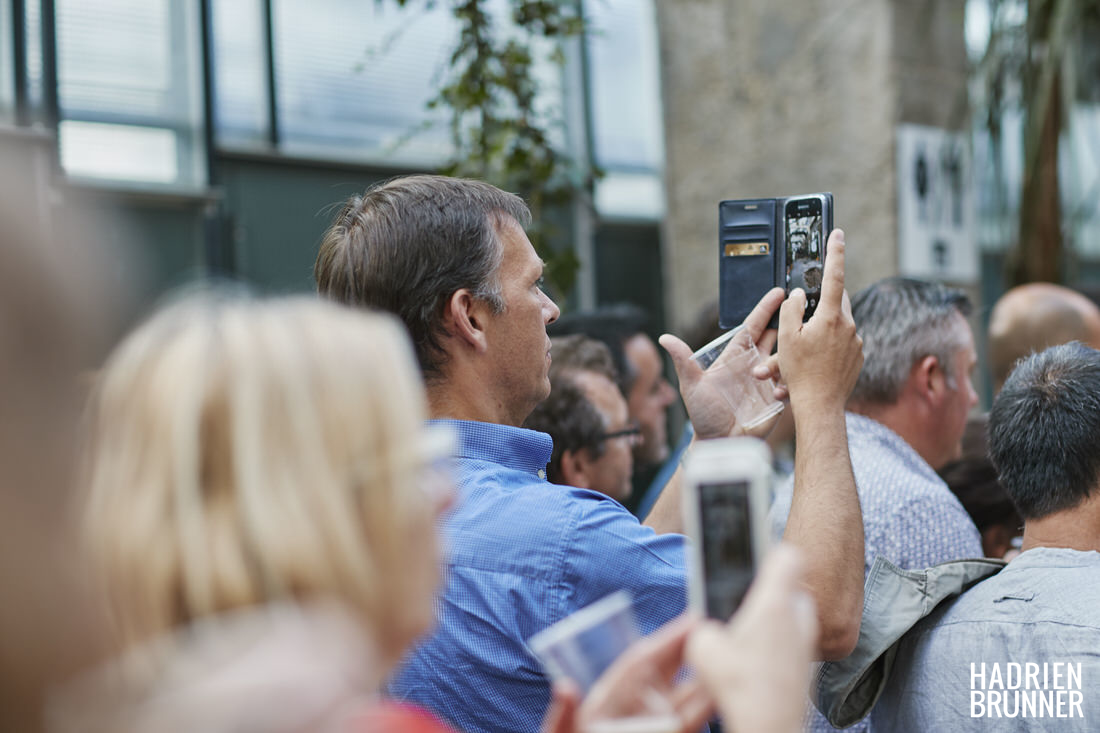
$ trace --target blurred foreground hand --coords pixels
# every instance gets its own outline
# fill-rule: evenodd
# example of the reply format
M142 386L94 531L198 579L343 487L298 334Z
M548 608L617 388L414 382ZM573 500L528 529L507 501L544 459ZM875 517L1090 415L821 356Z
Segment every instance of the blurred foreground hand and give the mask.
M779 545L768 557L739 610L727 625L707 620L692 633L687 646L687 660L694 668L700 681L714 700L723 720L724 730L734 733L793 733L800 730L811 669L810 663L817 643L818 628L813 600L801 587L803 568L800 554L794 547Z
M603 731L640 731L668 733L693 733L699 730L714 711L709 695L698 680L675 680L683 664L687 641L700 622L696 619L684 616L667 624L653 634L640 640L627 649L598 680L581 703L579 689L569 682L556 682L553 689L553 700L542 725L542 733L599 733Z

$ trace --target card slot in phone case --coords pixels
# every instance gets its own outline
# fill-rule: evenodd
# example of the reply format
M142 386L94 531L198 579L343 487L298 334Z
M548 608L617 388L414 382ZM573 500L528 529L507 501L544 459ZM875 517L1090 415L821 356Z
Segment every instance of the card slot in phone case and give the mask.
M770 255L774 249L773 231L760 227L743 227L722 233L720 256L724 258L729 257L760 256Z
M723 257L721 261L720 274L720 314L747 314L772 286L774 278L774 260L771 254L764 255L736 256ZM740 325L741 319L733 320L721 317L720 326L727 329Z

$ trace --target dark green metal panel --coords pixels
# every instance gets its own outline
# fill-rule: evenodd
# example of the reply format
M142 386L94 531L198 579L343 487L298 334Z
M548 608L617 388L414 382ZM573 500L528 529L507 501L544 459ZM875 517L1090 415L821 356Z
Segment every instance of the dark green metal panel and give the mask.
M312 268L322 234L347 198L377 181L391 177L394 173L375 173L318 165L304 165L256 160L235 159L222 161L220 167L225 195L235 267L238 276L265 292L299 292L313 290Z

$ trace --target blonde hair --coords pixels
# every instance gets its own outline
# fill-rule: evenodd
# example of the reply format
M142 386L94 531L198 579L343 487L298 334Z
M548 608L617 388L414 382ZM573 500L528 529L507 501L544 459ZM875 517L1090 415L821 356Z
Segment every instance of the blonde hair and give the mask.
M409 629L409 604L424 606L423 580L402 571L410 552L433 552L430 500L417 482L426 405L409 341L394 318L303 298L268 301L194 297L159 312L126 339L107 362L94 394L90 428L87 505L84 517L90 547L103 572L124 644L144 640L206 615L281 598L336 597L348 603L377 634L407 642L422 629Z

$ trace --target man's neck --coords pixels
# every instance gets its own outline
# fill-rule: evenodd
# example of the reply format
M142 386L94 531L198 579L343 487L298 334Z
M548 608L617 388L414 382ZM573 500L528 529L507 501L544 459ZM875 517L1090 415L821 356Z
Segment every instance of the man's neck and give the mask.
M478 390L455 389L451 384L427 385L429 418L434 419L450 419L475 421L519 427L523 422L509 415L503 403Z
M887 427L900 437L927 463L936 471L940 467L933 464L933 443L928 440L928 430L921 422L902 402L891 404L849 403L847 411L865 416Z
M1051 514L1038 519L1030 519L1025 521L1022 550L1044 547L1062 548L1083 551L1100 551L1100 497L1095 490L1091 497L1074 507Z

